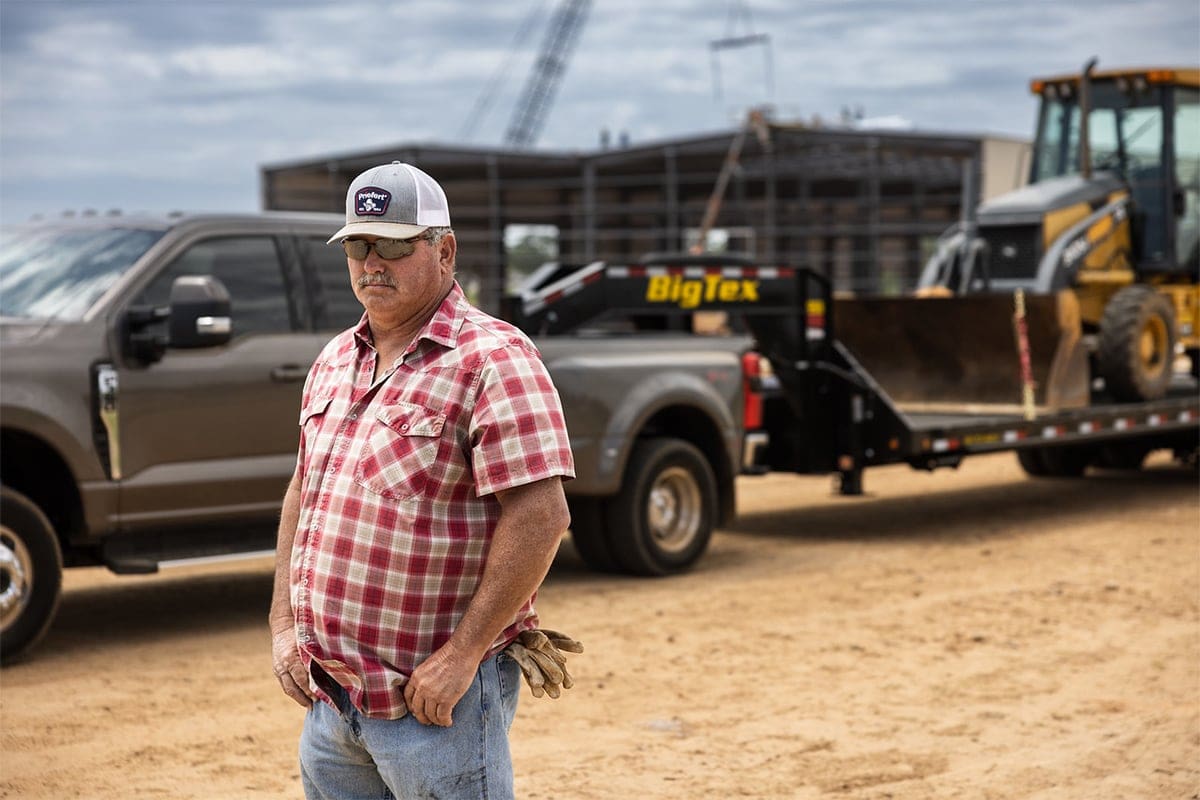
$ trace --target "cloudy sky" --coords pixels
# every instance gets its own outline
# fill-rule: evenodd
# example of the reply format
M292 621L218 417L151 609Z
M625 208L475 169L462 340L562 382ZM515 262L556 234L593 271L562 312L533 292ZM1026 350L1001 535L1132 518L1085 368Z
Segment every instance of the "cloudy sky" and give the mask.
M414 141L499 146L557 0L446 0L307 2L296 0L0 0L0 223L72 210L256 210L259 166ZM1094 54L1107 66L1200 63L1200 5L1194 0L953 0L745 0L594 0L537 146L547 149L592 149L604 128L635 143L730 128L749 105L771 103L778 119L837 119L843 107L861 109L867 118L906 121L919 130L1028 135L1035 105L1026 87L1032 75L1073 71ZM769 35L769 45L722 50L713 64L710 41L749 33Z

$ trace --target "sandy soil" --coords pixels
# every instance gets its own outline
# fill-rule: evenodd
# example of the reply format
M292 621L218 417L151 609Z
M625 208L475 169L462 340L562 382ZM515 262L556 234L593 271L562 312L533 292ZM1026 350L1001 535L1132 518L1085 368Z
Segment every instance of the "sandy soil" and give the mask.
M573 660L578 686L557 702L524 697L513 735L519 797L564 800L575 798L1196 798L1200 793L1200 504L1196 473L1161 461L1142 475L1101 474L1082 481L1036 481L1024 478L1010 454L968 460L958 473L923 474L896 467L867 472L867 498L831 496L828 480L779 475L742 479L739 522L716 537L708 557L690 574L660 581L589 575L566 543L541 594L543 620L584 640L589 650ZM0 796L17 798L299 798L295 750L302 712L279 693L270 670L265 614L270 590L270 563L261 560L230 567L196 567L147 578L118 578L97 570L70 572L58 623L33 658L0 674Z

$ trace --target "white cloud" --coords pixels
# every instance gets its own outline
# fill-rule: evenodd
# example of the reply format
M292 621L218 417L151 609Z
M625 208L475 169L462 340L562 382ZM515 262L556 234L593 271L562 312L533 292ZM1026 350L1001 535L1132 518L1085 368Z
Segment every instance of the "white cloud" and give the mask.
M486 87L490 109L471 141L498 144L558 0L488 3L459 0L413 0L404 3L300 2L291 5L213 0L155 3L1 0L0 13L0 201L5 219L39 209L41 185L68 169L114 205L138 205L120 198L122 193L157 186L163 197L196 195L224 203L244 189L249 206L256 204L257 165L413 142L452 141ZM1100 54L1103 65L1200 62L1200 10L1193 0L1092 0L977 0L952 4L917 0L768 0L748 3L752 20L731 25L730 4L723 0L595 1L547 118L542 145L562 149L595 147L602 127L640 142L705 132L738 124L747 105L772 100L780 118L836 117L843 106L863 107L868 117L909 121L920 130L990 131L1023 134L1031 124L1034 106L1025 84L1033 75L1076 70L1089 55ZM711 40L752 29L770 35L774 92L769 95L762 48L721 51L721 97L714 97ZM537 21L512 51L518 30ZM497 84L491 81L503 65L509 70Z

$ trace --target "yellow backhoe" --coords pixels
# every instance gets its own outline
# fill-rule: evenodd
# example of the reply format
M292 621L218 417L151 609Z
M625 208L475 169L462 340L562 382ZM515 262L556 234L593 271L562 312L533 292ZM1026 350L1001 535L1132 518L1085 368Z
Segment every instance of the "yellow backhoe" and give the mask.
M1180 349L1190 357L1193 374L1200 364L1200 68L1094 70L1095 58L1080 73L1032 80L1031 90L1041 99L1029 185L980 206L976 215L945 233L919 279L918 300L852 300L839 310L846 342L897 401L917 403L925 399L988 403L1019 402L1022 381L1036 386L1035 405L1046 409L1085 406L1096 393L1116 401L1153 400L1167 393ZM1018 337L1011 326L1018 291L1024 308Z

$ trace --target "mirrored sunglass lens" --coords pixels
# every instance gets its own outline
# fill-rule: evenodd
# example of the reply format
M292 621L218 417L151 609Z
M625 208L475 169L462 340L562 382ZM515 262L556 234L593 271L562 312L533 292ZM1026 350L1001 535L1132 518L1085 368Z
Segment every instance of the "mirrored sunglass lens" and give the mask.
M356 260L361 260L365 259L370 249L370 243L363 240L357 240L347 239L342 242L344 250L349 257Z
M415 251L415 244L412 240L392 239L382 239L375 242L375 250L381 258L388 259L394 259L410 255Z

